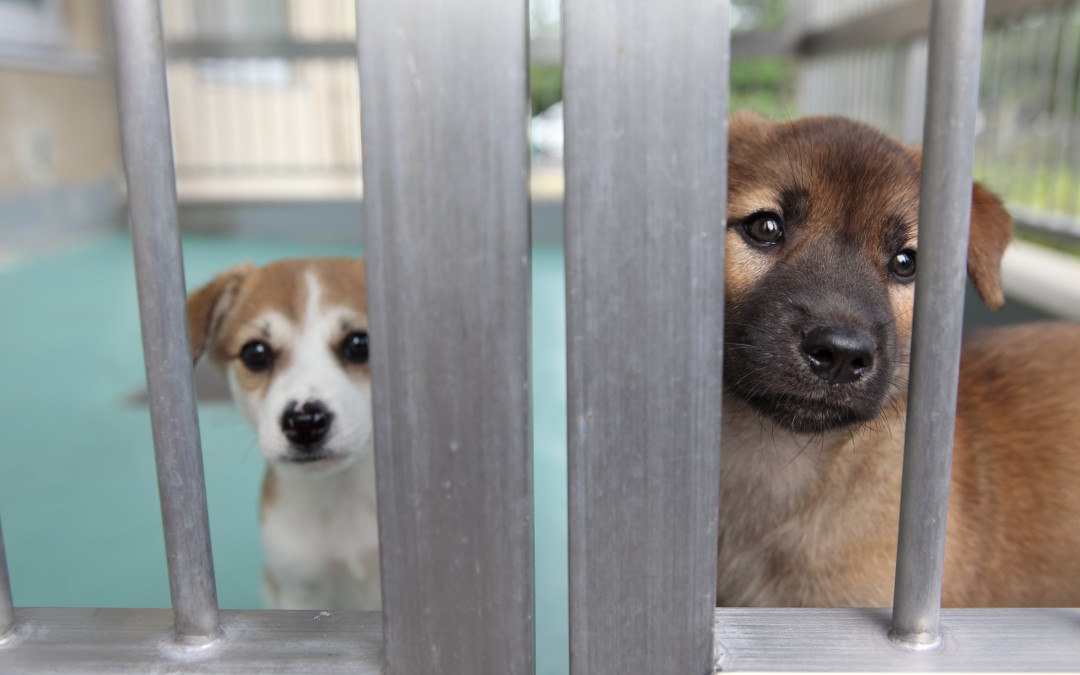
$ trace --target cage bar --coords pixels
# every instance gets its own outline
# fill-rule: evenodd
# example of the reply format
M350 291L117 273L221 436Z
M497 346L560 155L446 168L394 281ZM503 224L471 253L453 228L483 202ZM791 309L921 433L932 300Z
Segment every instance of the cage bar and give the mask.
M176 637L182 642L200 642L217 636L219 624L199 430L195 400L183 268L176 208L175 183L159 2L144 0L114 0L112 8L116 49L118 99L123 157L127 179L141 327Z
M712 669L711 617L715 601L720 432L729 37L728 3L687 0L659 3L648 0L581 0L563 5L566 166L565 230L567 270L571 672L575 673L654 672L706 673Z
M390 673L531 673L534 665L531 441L529 336L530 276L527 121L528 117L527 4L524 0L421 0L405 3L357 0L357 18L361 97L365 224L387 668Z
M15 627L15 621L12 596L3 535L2 522L0 522L0 641Z
M891 636L900 643L926 648L940 643L939 621L946 523L956 405L971 204L975 128L984 6L981 0L936 0L933 5L929 41L928 82L922 169L919 238L919 275L916 291L897 563Z

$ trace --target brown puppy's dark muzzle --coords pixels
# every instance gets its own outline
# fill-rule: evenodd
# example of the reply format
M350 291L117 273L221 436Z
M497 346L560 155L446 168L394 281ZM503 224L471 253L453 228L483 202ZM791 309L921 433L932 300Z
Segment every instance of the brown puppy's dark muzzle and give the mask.
M801 347L808 366L813 373L830 384L847 384L855 381L871 371L874 364L877 347L875 339L865 331L846 327L825 325L813 328L803 338Z

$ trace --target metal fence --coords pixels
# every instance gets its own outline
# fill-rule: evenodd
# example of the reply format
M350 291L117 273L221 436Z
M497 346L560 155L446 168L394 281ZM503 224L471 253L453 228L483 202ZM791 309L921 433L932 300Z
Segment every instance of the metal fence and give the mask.
M360 84L363 93L367 231L384 612L217 611L188 347L160 18L155 2L114 0L121 111L144 341L173 606L168 610L14 609L0 563L0 671L263 672L528 673L534 668L528 340L529 251L525 5L491 0L358 1ZM567 244L571 495L572 672L704 673L725 670L1074 670L1080 662L1078 610L938 610L944 530L919 528L945 509L959 346L958 322L966 240L983 6L975 0L936 1L927 56L930 66L918 293L951 299L932 306L917 300L910 412L895 607L889 610L714 609L722 310L726 151L727 4L697 0L581 0L565 5L565 71L567 95ZM673 165L709 188L693 190L672 175ZM679 332L652 329L660 313L679 322ZM436 473L454 489L432 491L426 481ZM467 257L450 262L445 254L452 239ZM640 274L655 265L671 271L646 280ZM632 416L648 407L649 431ZM945 633L949 637L938 650L921 650Z

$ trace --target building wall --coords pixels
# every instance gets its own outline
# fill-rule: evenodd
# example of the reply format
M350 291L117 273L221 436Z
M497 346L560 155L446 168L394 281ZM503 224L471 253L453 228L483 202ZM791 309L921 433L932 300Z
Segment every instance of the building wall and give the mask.
M0 264L29 251L54 247L72 240L121 226L122 168L114 84L110 62L107 19L103 0L43 0L39 5L55 8L58 37L36 39L34 33L0 33Z

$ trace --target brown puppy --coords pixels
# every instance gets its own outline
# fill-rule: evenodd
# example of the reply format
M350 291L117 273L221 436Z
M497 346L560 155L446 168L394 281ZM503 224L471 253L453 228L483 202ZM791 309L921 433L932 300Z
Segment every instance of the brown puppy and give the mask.
M717 600L720 605L795 606L888 606L892 602L915 270L920 154L862 124L839 118L807 118L784 124L744 115L731 119L727 253L725 387ZM1045 324L989 331L967 340L963 353L942 601L948 606L1080 606L1080 325ZM992 308L1002 306L999 260L1011 236L1011 220L998 198L975 184L968 272L979 294Z

